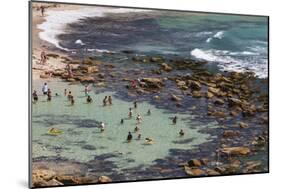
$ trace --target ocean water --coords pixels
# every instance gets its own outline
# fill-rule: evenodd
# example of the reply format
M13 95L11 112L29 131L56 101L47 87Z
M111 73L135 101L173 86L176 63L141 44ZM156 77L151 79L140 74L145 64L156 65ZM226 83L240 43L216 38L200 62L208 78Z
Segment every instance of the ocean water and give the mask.
M120 171L126 168L132 168L140 166L144 168L154 164L156 160L163 159L169 155L171 149L180 149L185 150L196 149L199 144L214 140L210 135L199 131L207 127L208 129L217 128L218 123L214 121L203 125L199 122L187 111L181 114L168 112L167 110L157 108L146 102L138 103L137 109L133 108L133 103L125 101L115 98L114 92L97 93L94 88L90 93L93 99L93 103L87 105L85 95L83 91L84 87L81 85L68 85L68 83L57 81L52 81L47 84L51 87L53 95L58 92L59 96L54 96L51 102L46 101L46 96L40 95L37 103L32 105L32 158L62 158L79 162L85 163L93 160L100 155L109 155L108 160L113 162L117 166L116 171ZM75 98L75 105L71 106L67 98L63 93L64 89L71 90ZM103 107L102 102L104 96L113 96L113 105L109 106ZM56 128L64 132L60 135L54 136L48 134L49 128ZM136 118L137 114L141 115L143 119L138 132L133 132L137 124ZM34 90L40 91L43 82L34 80L33 85ZM98 127L100 122L104 122L106 126L105 131L102 133ZM128 144L126 140L129 130L133 135L133 140ZM128 113L131 106L133 109L133 119L128 119ZM152 138L154 142L151 146L145 142L146 137ZM172 119L175 115L179 118L176 125L172 125ZM185 131L185 136L179 136L180 128ZM138 134L142 135L140 140L136 139ZM151 111L151 115L146 115L149 108ZM124 124L119 124L122 117L124 120Z
M267 17L228 15L195 13L168 11L162 11L137 9L94 7L90 7L85 9L56 12L50 12L50 16L45 17L48 21L38 26L44 31L40 33L41 38L50 42L64 50L70 51L74 54L84 54L95 56L102 52L110 52L120 53L120 51L128 49L135 51L135 53L145 55L152 55L159 54L163 56L177 55L184 58L188 57L190 58L201 59L216 63L221 70L245 72L243 71L251 71L255 72L257 77L264 78L268 77L268 53L268 22Z

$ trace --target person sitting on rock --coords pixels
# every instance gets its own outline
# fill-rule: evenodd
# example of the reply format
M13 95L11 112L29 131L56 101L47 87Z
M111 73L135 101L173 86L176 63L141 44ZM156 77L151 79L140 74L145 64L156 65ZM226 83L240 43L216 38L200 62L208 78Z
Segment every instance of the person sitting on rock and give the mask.
M109 105L112 105L112 97L110 95L108 98Z
M40 57L41 55L40 63L38 64L45 64L47 60L46 53L43 51L42 50Z
M127 137L127 141L130 142L131 141L133 137L131 133L132 132L129 132Z
M38 101L38 97L37 92L38 91L34 90L33 94L32 94L34 102L37 102Z
M107 98L109 97L105 96L105 98L103 100L103 106L106 106L107 104Z
M185 133L184 132L182 128L179 133L180 136L184 136Z
M91 103L92 101L92 99L88 94L87 99L87 103Z
M173 124L176 124L177 122L177 117L176 115L173 119Z

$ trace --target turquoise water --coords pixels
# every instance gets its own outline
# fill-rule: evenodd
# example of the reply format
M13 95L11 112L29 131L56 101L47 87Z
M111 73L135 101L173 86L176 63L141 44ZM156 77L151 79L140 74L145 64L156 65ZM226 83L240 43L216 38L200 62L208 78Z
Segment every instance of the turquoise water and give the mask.
M156 108L152 105L146 102L139 103L136 109L133 108L133 118L129 120L128 116L129 108L133 107L133 103L124 101L114 98L114 92L107 92L96 94L94 89L89 93L93 99L93 103L87 105L83 85L72 85L59 81L52 81L47 84L51 89L53 94L58 93L59 96L53 97L51 102L46 102L46 97L40 95L37 103L32 105L32 154L33 158L44 157L50 157L65 158L81 162L87 162L100 155L107 154L113 154L108 160L112 161L117 165L117 170L125 168L131 168L139 166L145 167L153 164L155 160L164 158L169 155L169 149L195 149L197 145L212 140L211 136L207 134L198 132L203 126L199 122L195 121L192 115L187 112L183 114L179 114L169 113L165 110ZM63 93L64 89L72 90L75 100L75 105L71 106L67 98ZM113 96L113 105L109 106L103 107L102 100L107 94ZM62 130L63 134L56 136L47 135L49 128L56 128ZM137 124L136 118L137 114L141 115L143 119L138 132L133 132ZM33 81L33 88L39 92L43 83L40 81ZM97 126L100 121L105 123L106 127L103 133ZM126 142L127 135L130 130L133 135L133 140L129 143ZM217 122L210 122L208 125L204 124L204 127L213 128L217 127ZM146 144L145 139L147 137L151 138L155 141L152 145ZM176 115L178 118L177 124L173 126L171 118ZM185 135L181 137L179 135L180 128L185 131ZM120 125L121 118L124 118L124 124ZM142 135L141 139L137 140L138 133ZM146 115L149 108L151 111L151 115Z

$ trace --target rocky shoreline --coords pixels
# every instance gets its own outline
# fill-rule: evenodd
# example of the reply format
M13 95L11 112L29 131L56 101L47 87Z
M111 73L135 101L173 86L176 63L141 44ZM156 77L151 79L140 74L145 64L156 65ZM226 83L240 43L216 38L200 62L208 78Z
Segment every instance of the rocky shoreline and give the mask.
M120 90L120 96L129 101L136 100L140 101L146 100L158 106L166 108L172 111L180 112L187 109L200 118L216 120L221 127L210 134L216 138L212 144L203 144L198 147L199 151L191 152L180 152L183 154L177 161L172 158L163 164L152 166L150 171L159 173L161 177L154 174L152 178L166 178L177 177L173 172L180 172L178 177L183 177L183 173L187 177L223 175L268 172L268 80L256 78L252 72L243 73L210 71L208 67L208 62L189 59L166 59L161 56L138 56L128 50L122 53L127 54L132 66L127 70L122 70L118 64L105 62L94 57L90 57L82 59L68 57L53 53L46 56L57 60L72 67L72 75L65 69L56 69L45 71L39 78L46 79L59 78L71 85L80 83L85 84L92 84L96 88L101 90ZM102 175L96 177L74 176L69 176L54 172L53 170L43 169L39 167L34 167L33 174L33 186L62 185L92 183L101 183L119 181L120 177L112 178ZM265 162L258 160L251 160L251 157L262 157ZM140 70L143 65L152 69L144 71ZM137 85L132 88L131 81L137 80ZM209 129L205 128L201 131L210 133ZM114 55L106 53L103 55L109 57ZM169 167L165 167L168 161Z

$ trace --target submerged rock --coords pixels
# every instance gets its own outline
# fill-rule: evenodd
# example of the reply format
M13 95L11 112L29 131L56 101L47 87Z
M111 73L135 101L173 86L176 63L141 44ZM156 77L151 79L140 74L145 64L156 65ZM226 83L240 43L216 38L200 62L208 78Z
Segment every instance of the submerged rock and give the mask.
M182 101L182 98L179 97L173 94L171 96L171 100L176 101Z

